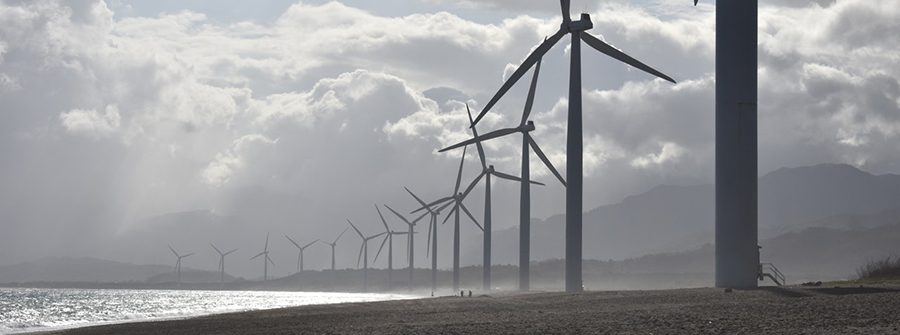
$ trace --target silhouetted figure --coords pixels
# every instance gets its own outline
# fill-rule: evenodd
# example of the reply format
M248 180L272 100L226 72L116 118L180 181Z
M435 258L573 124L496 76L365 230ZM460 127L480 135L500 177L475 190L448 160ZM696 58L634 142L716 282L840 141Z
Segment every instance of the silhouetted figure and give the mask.
M472 297L472 292L470 289L468 292L468 297Z
M461 290L460 295L461 297L465 297L464 292L465 291Z

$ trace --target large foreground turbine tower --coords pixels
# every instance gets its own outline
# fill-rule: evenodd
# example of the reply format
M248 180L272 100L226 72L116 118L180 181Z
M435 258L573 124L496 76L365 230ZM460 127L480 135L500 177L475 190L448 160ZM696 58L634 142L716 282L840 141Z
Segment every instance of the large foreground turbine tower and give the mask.
M716 287L757 287L759 259L758 246L758 211L757 84L757 64L758 0L728 0L716 2L716 62L715 114L716 130L715 189L716 197L715 221Z

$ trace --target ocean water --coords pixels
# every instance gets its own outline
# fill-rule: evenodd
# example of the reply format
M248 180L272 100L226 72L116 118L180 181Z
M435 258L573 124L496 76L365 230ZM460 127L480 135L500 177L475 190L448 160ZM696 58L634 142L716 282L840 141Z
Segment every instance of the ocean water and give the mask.
M306 305L408 299L416 296L388 294L294 292L244 291L137 290L0 288L0 334L7 334L72 328L102 324L171 319L230 312L266 309Z

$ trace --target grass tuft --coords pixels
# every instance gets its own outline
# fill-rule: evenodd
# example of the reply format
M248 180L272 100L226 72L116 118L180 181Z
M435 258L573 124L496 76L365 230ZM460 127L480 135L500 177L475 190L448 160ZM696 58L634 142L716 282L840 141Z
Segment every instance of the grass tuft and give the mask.
M900 279L900 257L894 256L888 256L881 259L871 259L857 269L858 280L863 281L894 281Z

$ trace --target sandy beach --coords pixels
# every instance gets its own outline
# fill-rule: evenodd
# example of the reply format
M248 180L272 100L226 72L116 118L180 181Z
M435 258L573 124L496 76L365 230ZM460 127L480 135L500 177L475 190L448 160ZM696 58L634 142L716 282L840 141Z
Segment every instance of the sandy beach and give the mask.
M617 291L570 293L555 292L475 294L471 297L449 296L411 300L312 306L216 315L179 320L108 325L42 333L58 335L93 334L421 334L425 333L468 334L682 334L709 333L748 334L900 334L900 285L867 285L848 287L811 287L765 288L727 292L723 289L711 288L641 291Z

